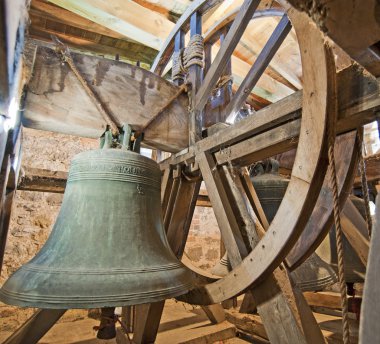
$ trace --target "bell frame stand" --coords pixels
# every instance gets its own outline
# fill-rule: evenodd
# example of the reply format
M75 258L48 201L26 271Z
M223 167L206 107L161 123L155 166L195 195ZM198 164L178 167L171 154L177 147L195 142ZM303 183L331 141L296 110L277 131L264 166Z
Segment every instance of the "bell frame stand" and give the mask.
M215 30L213 40L205 43L205 66L192 65L188 72L190 106L189 147L159 164L163 172L161 197L165 227L170 245L178 258L182 257L202 179L205 183L233 269L226 277L219 279L194 271L196 287L187 294L177 298L190 303L201 305L212 321L218 322L224 319L221 302L243 293L247 295L244 302L247 309L257 308L271 343L323 343L324 339L312 313L302 294L289 278L287 268L294 268L303 262L321 241L331 225L331 212L318 222L322 207L331 208L331 199L324 197L329 186L329 177L326 173L327 163L327 130L335 129L341 143L337 142L335 148L341 158L338 176L341 200L342 205L352 184L357 158L356 129L376 119L379 108L379 80L363 76L354 66L336 75L333 59L320 31L310 21L307 15L292 9L281 13L282 19L234 96L228 90L228 84L222 89L218 117L206 104L220 77L231 75L231 55L255 12L261 1L246 0L234 18ZM206 122L210 125L225 121L226 115L241 107L252 89L290 30L292 25L295 29L301 50L304 85L303 89L241 121L202 140L202 125ZM298 142L298 149L287 193L273 222L268 226L245 167L262 159L296 148ZM157 74L162 74L173 52L183 49L185 33L190 29L190 35L201 34L202 15L220 1L197 0L193 3L179 20L151 68ZM56 322L66 310L40 310L9 338L4 343L36 343ZM154 343L164 306L163 302L136 306L133 341L137 343ZM224 44L211 64L211 46L218 39ZM350 86L355 83L360 84L359 90ZM306 240L312 233L312 239Z

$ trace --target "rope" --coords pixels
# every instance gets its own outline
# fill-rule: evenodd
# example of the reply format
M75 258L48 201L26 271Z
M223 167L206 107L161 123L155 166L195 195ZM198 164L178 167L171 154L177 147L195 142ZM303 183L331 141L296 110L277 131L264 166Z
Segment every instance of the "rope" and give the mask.
M328 156L330 173L332 177L331 179L331 183L333 195L333 207L334 219L336 231L336 238L338 261L338 272L340 292L341 296L342 308L343 336L343 344L350 344L349 332L348 313L348 306L346 288L345 278L344 273L343 246L342 237L343 236L342 231L340 220L340 214L338 192L338 187L335 164L334 148L335 136L330 129L329 133Z
M61 54L62 58L69 66L79 81L82 85L86 92L97 107L103 118L109 126L111 130L113 135L115 136L119 135L119 131L117 123L113 119L104 106L98 98L90 87L88 83L81 74L77 68L72 58L71 54L69 50L57 37L52 35L52 38L56 45L56 51Z
M359 172L360 170L362 188L363 196L365 203L365 211L367 227L369 238L371 237L372 229L372 218L370 212L369 201L370 203L369 197L369 193L366 172L366 166L363 155L364 151L363 138L363 134L358 132L357 136L358 136L359 158Z
M191 37L187 47L185 49L183 55L183 65L185 70L188 70L190 66L195 65L199 65L202 69L204 66L203 57L204 59L204 43L202 35L198 34L196 34L192 36Z
M193 65L197 65L203 68L205 63L203 62L204 56L204 46L203 37L199 34L194 34L190 39L188 46L184 49L173 53L172 60L173 64L172 69L172 81L179 80L185 81L185 76L188 72L189 67Z
M186 71L183 65L183 49L180 49L182 50L173 53L173 57L172 58L173 62L172 69L172 79L173 81L177 80L181 80L184 81Z

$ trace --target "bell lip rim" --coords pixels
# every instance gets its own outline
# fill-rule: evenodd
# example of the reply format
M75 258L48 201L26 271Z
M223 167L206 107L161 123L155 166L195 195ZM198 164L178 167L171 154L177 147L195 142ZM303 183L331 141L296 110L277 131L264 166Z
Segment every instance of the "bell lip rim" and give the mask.
M168 288L161 292L154 292L152 296L147 295L143 297L135 297L131 296L128 300L124 299L124 301L120 300L115 300L116 295L98 297L99 301L93 301L96 300L96 296L90 296L91 301L86 302L86 300L78 298L78 302L73 302L72 297L70 301L62 302L62 296L58 303L46 299L42 302L19 300L11 296L8 297L4 292L3 288L0 289L0 301L6 304L19 307L32 308L65 310L68 309L89 309L93 308L116 307L136 305L155 302L163 301L167 299L174 298L187 293L195 286L192 281L173 288ZM135 294L137 295L141 295L141 291ZM128 296L126 294L122 297Z

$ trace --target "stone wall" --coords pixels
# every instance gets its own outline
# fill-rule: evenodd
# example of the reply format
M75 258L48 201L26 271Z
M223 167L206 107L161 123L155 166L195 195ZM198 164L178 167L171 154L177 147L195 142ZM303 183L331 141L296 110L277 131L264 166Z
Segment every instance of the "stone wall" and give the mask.
M63 195L59 194L24 191L17 191L14 201L2 272L0 278L0 286L17 269L32 258L44 244L49 235L60 208ZM23 148L22 165L35 168L41 168L59 171L68 171L71 159L76 154L82 151L97 148L98 144L97 140L88 139L48 132L29 129L23 129ZM195 214L186 248L186 252L198 267L207 269L213 266L219 258L219 234L214 216L211 208L197 208ZM23 309L0 304L0 342L19 326L33 313L35 309ZM87 316L87 312L82 311L68 311L60 321L70 321Z
M0 278L0 286L16 270L36 255L47 239L58 214L60 208L63 195L59 194L24 191L17 191L13 204L11 219L5 253L3 267ZM71 159L76 154L82 151L98 147L97 140L86 139L77 137L29 129L23 129L23 142L22 165L37 168L42 168L60 171L68 171ZM13 307L0 303L0 329L1 337L4 338L24 322L36 310ZM85 316L88 312L82 311L69 311L60 321L71 321Z

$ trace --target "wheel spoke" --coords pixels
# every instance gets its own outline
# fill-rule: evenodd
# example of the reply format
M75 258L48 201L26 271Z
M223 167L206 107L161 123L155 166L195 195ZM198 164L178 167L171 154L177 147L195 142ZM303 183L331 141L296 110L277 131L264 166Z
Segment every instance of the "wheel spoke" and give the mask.
M273 58L273 57L287 36L291 29L291 24L286 14L285 13L270 37L263 49L258 56L255 62L252 66L249 72L241 84L238 90L229 104L226 109L226 117L237 112L244 103L247 97L255 86Z
M204 80L202 85L197 93L195 110L202 111L207 102L210 94L210 90L214 88L226 65L238 43L261 0L245 0L222 45Z

